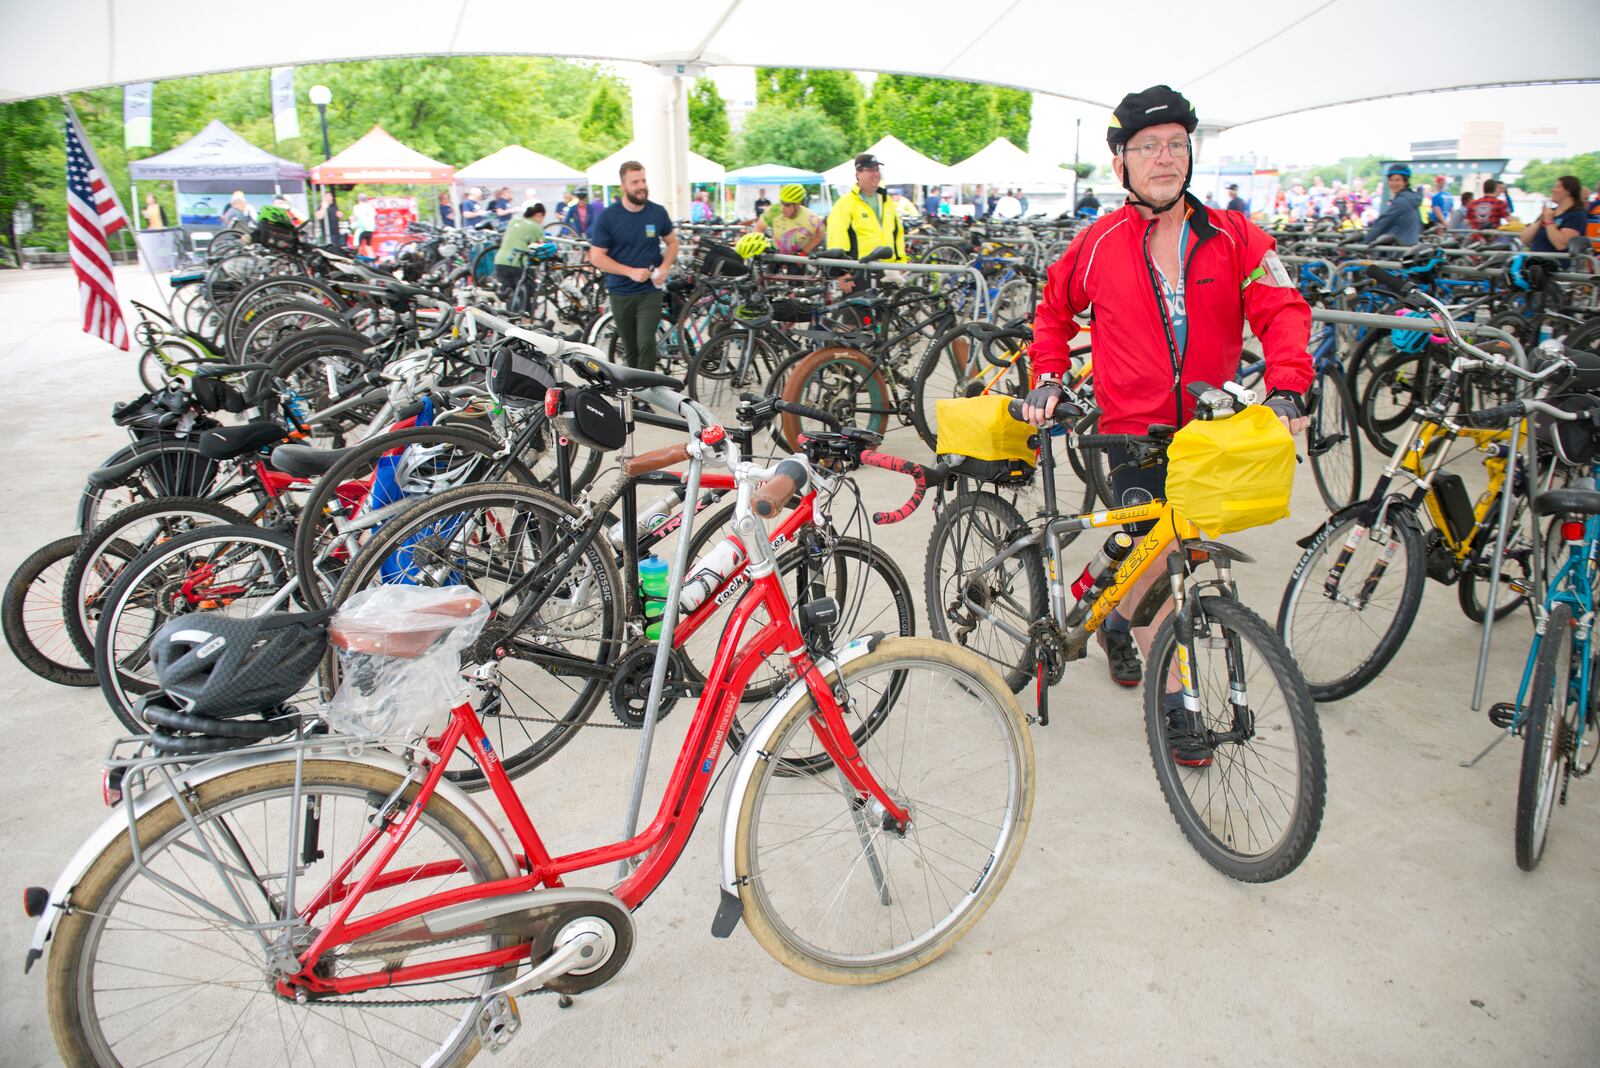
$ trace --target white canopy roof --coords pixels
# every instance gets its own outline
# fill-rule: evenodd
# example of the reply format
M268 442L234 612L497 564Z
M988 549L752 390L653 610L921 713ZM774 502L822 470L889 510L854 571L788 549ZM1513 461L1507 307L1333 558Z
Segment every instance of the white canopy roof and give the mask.
M1032 156L1002 136L970 157L950 167L951 181L963 184L997 184L1020 187L1059 186L1071 185L1073 178L1072 171Z
M798 168L772 163L763 163L727 171L723 179L724 184L737 185L780 185L788 183L815 184L824 182L824 176L818 173Z
M1480 86L1600 80L1593 44L1600 35L1600 4L1592 0L1537 0L1512 18L1503 0L1458 0L1444 17L1427 20L1426 47L1406 47L1391 61L1318 69L1317 58L1374 44L1351 37L1352 28L1381 35L1400 10L1392 0L1241 0L1220 16L1182 0L1146 0L1128 25L1088 0L1023 0L977 7L967 0L927 0L889 33L787 34L772 32L794 8L777 0L728 0L710 5L684 0L615 0L607 9L603 33L554 34L518 0L341 0L337 24L360 32L242 33L217 46L216 25L254 25L260 4L221 0L205 5L205 19L173 19L169 0L57 0L48 4L7 3L0 43L0 100L216 71L376 57L451 54L544 54L665 64L775 65L905 72L1006 85L1112 106L1124 92L1165 81L1194 99L1204 123L1221 127L1353 100ZM327 0L273 0L275 25L313 27L328 23ZM1504 47L1485 47L1485 27L1507 28ZM1536 47L1517 31L1539 26Z
M942 184L954 181L950 176L951 168L914 150L892 135L887 135L866 150L878 158L881 164L882 180L885 185L916 184ZM824 172L825 179L834 186L849 187L855 184L853 157Z
M307 173L304 166L275 156L245 140L220 120L213 120L194 137L166 152L130 163L130 175L137 180L162 179L236 179L276 181L305 179Z
M580 183L587 180L583 172L515 143L456 171L455 179L459 183L471 183L493 185L519 185Z
M380 126L374 126L369 132L330 159L313 167L311 171L312 181L320 184L449 184L454 173L452 166L434 160L398 141Z
M619 166L628 159L636 159L645 165L647 176L653 169L658 173L665 168L662 162L641 156L637 142L633 142L589 167L586 173L587 181L592 184L614 186L619 184ZM726 170L723 166L690 151L688 155L688 181L693 184L718 183L723 180Z

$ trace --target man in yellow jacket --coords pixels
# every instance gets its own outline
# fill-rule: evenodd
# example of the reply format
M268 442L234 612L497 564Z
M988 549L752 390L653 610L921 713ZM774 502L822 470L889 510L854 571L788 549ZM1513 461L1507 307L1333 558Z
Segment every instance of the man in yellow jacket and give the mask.
M827 219L827 249L840 251L846 258L860 259L881 246L891 247L894 253L886 258L888 262L906 262L904 225L888 196L881 192L881 164L871 153L863 153L854 158L857 183L851 191L836 202ZM842 279L840 285L847 294L855 286L851 279Z

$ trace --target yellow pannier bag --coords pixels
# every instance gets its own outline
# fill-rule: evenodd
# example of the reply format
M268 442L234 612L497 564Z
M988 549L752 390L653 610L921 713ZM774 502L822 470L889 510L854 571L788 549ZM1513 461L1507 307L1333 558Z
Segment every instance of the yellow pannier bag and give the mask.
M1289 515L1289 505L1297 460L1293 438L1277 415L1264 406L1253 405L1226 419L1210 421L1194 420L1174 434L1168 449L1167 500L1178 512L1208 535L1221 535L1271 523Z
M1036 453L1029 441L1036 428L1013 418L1008 411L1008 404L1017 398L996 394L936 401L937 438L936 452L942 455L962 456L991 461L1022 460L1032 464Z

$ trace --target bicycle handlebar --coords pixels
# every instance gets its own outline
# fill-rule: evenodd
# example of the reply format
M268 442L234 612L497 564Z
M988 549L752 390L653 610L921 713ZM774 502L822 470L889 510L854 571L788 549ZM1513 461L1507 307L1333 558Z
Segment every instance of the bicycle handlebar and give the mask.
M755 515L764 519L777 515L792 497L806 488L810 476L809 465L801 457L791 457L783 460L777 465L773 477L764 482L752 495L751 506Z
M860 458L862 466L869 466L911 476L914 483L913 492L904 504L895 509L873 513L872 520L876 525L887 525L902 521L915 512L921 505L929 485L943 483L950 470L944 465L930 467L904 458L864 449Z
M675 464L686 462L690 459L689 442L681 442L641 454L621 462L620 468L624 476L632 478L645 473L662 470Z

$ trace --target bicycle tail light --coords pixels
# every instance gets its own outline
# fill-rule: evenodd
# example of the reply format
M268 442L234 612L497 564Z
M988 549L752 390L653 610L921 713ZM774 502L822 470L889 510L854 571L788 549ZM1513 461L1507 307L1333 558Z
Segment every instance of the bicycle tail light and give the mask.
M552 387L546 390L544 398L544 410L547 418L553 418L561 412L562 396L562 388Z
M1570 544L1578 544L1584 542L1585 532L1585 523L1581 521L1569 520L1561 523L1561 536L1564 541Z

